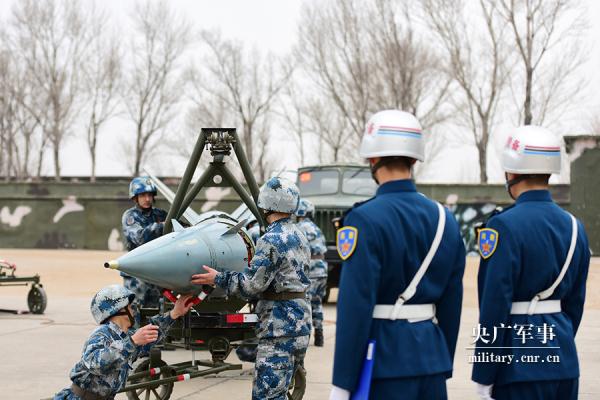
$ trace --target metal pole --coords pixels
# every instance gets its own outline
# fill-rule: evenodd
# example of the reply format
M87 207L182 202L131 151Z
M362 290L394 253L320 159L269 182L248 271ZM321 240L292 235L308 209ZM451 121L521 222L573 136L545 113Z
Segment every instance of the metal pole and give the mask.
M225 165L219 166L218 170L224 179L228 180L233 188L250 210L254 214L258 221L262 221L263 216L261 215L256 204L252 198L241 184L237 181L233 175Z
M252 170L241 143L236 131L231 132L235 139L234 145L233 145L235 154L238 159L241 168L255 203L258 201L259 188L252 172Z
M206 183L214 176L215 172L215 168L212 162L198 180L187 193L182 203L178 217L179 218L183 212L183 210L187 209L201 190Z
M206 138L206 134L202 131L198 137L198 138L191 156L181 181L179 185L174 199L167 216L163 231L166 234L172 231L171 219L183 213L180 212L182 201L188 188L205 146ZM187 208L186 206L183 210Z
M154 387L183 380L191 379L197 377L209 375L214 374L228 370L241 369L241 365L225 364L220 366L211 368L205 370L194 372L189 372L187 379L183 378L181 374L176 376L160 379L147 381L134 384L127 386L122 389L118 391L118 393L141 389L146 389L150 387Z
M233 147L238 160L243 174L253 199L258 212L258 202L259 188L252 171L252 169L236 131L231 132L235 139ZM263 229L266 228L267 224L261 212L256 213L246 202L246 204L252 211L260 225Z

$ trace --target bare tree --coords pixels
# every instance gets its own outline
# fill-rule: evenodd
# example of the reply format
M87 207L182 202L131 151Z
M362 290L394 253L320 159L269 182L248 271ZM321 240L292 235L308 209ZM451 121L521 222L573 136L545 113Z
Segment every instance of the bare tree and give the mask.
M448 118L448 110L443 106L451 81L439 69L441 61L430 45L417 34L411 23L412 3L387 0L373 0L366 3L354 0L340 2L313 3L304 7L300 23L299 43L297 49L297 55L323 98L335 105L335 112L345 118L347 127L358 140L362 137L365 124L372 113L384 109L395 108L413 112L428 128Z
M517 54L517 64L519 73L515 76L514 82L519 112L519 124L542 124L548 112L564 106L582 87L582 82L573 76L584 60L579 41L583 28L581 11L576 2L569 0L503 0L498 3L498 15L509 24L512 35L511 45L515 47Z
M507 28L506 23L495 17L496 11L494 4L491 0L479 0L479 14L475 17L472 12L466 11L464 2L456 0L427 0L423 5L426 17L443 47L446 54L446 72L456 83L462 95L453 99L462 118L459 123L469 127L479 154L480 182L487 182L487 148L502 92L506 86L508 77L507 70L507 51L502 40ZM480 17L484 32L477 31ZM466 20L465 15L469 15L469 21Z
M14 96L14 88L13 84L15 77L15 73L14 62L8 49L4 48L0 50L0 175L4 175L5 180L9 180L11 176L15 173L15 159L17 155L16 140L17 130L16 115L18 104Z
M326 101L321 101L316 98L308 102L306 112L309 122L308 128L318 139L318 157L320 163L349 161L350 160L356 161L358 158L358 152L349 150L358 148L358 141L350 128L347 118L336 112L333 105Z
M83 69L83 83L88 103L86 110L88 115L87 120L87 143L91 159L91 173L90 180L94 183L96 176L96 148L102 125L117 113L119 104L118 94L121 82L121 62L122 54L116 36L110 37L103 33L108 29L107 15L98 13L93 20L91 28L93 36L92 49Z
M134 40L131 46L133 57L127 76L125 92L123 98L130 120L135 124L135 142L132 149L134 155L131 168L133 174L138 176L142 164L151 154L165 130L175 117L175 107L179 101L183 83L177 73L179 67L178 63L190 43L189 37L190 29L186 21L171 11L166 2L160 2L146 2L138 3L134 20L136 31L141 40Z
M24 0L14 4L12 18L14 35L12 39L13 49L20 54L23 65L23 73L31 79L30 94L22 97L26 108L43 130L42 150L46 141L52 146L55 179L60 180L60 151L64 140L70 133L79 111L77 100L80 94L80 74L82 62L86 54L90 40L87 30L89 22L79 2L75 1L56 2L52 0Z
M349 1L345 2L313 3L303 9L297 55L319 94L320 101L314 101L305 113L315 134L319 136L319 155L321 160L359 160L357 149L366 123L372 113L384 109L403 109L417 116L429 134L428 155L433 156L442 149L434 143L442 136L434 133L435 126L448 120L453 110L448 104L452 79L441 70L443 64L441 57L425 38L418 34L413 25L415 9L413 3L388 0L372 0L368 2ZM332 152L326 155L321 144ZM421 167L414 174L420 173Z
M221 121L241 128L241 136L250 164L256 167L265 166L263 152L272 135L268 129L272 113L272 104L290 78L291 70L279 67L276 58L270 55L264 56L256 50L246 52L241 42L225 39L217 32L203 31L201 37L208 51L203 68L190 71L189 75L193 101L201 106L195 109L199 121L214 122L216 117ZM265 176L266 171L260 173Z
M281 117L282 122L285 127L286 131L292 133L298 149L300 166L305 165L307 144L309 132L308 129L309 120L307 118L307 100L302 91L302 86L299 81L297 75L296 77L292 74L288 83L284 88L282 94L282 98L275 112Z

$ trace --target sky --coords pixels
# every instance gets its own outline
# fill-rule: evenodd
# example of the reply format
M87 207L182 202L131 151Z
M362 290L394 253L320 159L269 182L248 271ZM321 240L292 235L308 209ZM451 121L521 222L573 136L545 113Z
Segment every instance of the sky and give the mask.
M250 46L280 55L286 54L294 45L302 0L168 0L174 10L186 16L192 24L194 29L219 29L225 37L240 39ZM430 168L423 174L423 180L435 182L445 182L461 180L474 181L478 180L478 173L472 173L473 165L477 165L477 155L472 146L451 146L446 149L436 164L438 168ZM97 175L128 175L127 169L120 160L122 153L117 149L119 138L125 130L131 129L123 119L115 118L106 125L98 146L98 158ZM592 78L590 88L600 88L600 25L590 22L600 20L600 1L582 0L587 5L590 28L584 41L590 46L590 59L580 72ZM79 176L89 174L91 162L84 139L75 137L69 139L64 147L61 159L63 176ZM600 108L600 91L591 89L589 98L574 115L568 117L575 131L568 134L583 133L585 121ZM103 5L117 21L119 25L127 29L127 15L136 4L136 0L103 0L98 3ZM149 165L150 169L159 174L170 175L181 175L185 167L185 160L165 155L154 165ZM490 160L490 180L499 182L504 178L497 167L498 161L493 155ZM297 156L293 153L279 159L285 163L280 168L291 169L298 167ZM0 5L0 15L4 18L10 13L10 9L15 0L1 0ZM49 156L46 171L52 175ZM317 160L309 157L308 162L313 164ZM504 141L503 137L497 139L498 144ZM565 175L560 181L567 180ZM82 0L83 4L91 0Z

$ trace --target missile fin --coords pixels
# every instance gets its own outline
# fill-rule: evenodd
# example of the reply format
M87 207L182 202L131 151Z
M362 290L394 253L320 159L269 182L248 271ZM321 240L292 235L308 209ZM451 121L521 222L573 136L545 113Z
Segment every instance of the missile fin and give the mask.
M179 232L184 230L185 228L175 219L171 219L171 222L173 227L173 231L175 232Z
M234 226L229 229L224 233L220 236L224 236L238 233L242 227L244 227L247 221L248 220L244 219L238 223Z

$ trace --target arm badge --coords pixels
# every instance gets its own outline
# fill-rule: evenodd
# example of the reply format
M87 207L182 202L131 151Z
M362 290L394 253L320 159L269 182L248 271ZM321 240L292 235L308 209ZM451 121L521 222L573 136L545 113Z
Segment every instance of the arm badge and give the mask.
M485 259L489 258L496 250L499 238L499 234L496 230L489 228L486 228L478 230L478 240L477 242L480 255Z
M357 240L358 232L357 228L350 226L345 227L341 228L337 231L336 240L336 245L338 253L341 259L344 260L348 259L353 253L355 249L357 244Z

